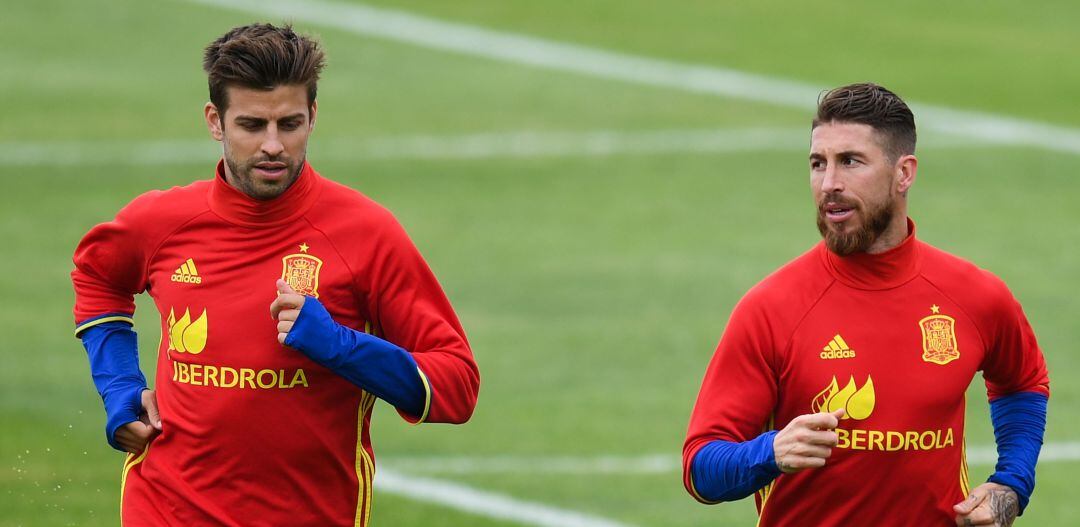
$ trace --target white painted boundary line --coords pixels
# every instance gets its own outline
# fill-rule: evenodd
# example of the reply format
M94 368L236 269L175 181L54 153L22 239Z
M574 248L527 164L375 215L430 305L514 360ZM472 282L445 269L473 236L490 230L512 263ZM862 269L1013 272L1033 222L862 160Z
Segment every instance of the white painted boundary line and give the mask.
M571 456L537 457L500 456L492 457L437 457L414 458L382 456L375 480L376 490L443 506L486 517L540 527L632 527L626 524L582 513L526 501L452 482L430 478L403 474L399 470L414 472L452 474L489 474L502 473L564 475L609 474L661 474L676 473L682 469L679 457L671 455L619 456L576 457ZM1080 460L1080 441L1044 444L1040 458L1041 463ZM996 453L993 447L982 446L968 448L969 463L973 465L992 465L996 460Z
M313 160L412 159L470 159L572 156L605 156L621 154L650 154L696 152L729 152L771 150L796 150L808 148L809 133L806 129L754 127L702 130L665 130L633 132L609 130L570 132L509 131L454 135L424 135L359 138L331 138L324 140L314 137L309 145L309 155ZM0 143L0 158L9 164L24 165L128 164L133 165L174 164L217 160L221 154L220 146L209 139L195 141L12 143Z
M382 465L409 472L431 474L500 474L505 473L586 475L595 474L652 474L675 473L681 471L681 459L675 455L658 454L639 456L597 456L593 457L553 456L524 457L520 456L464 457L402 457L384 456L379 459ZM1080 461L1080 442L1045 443L1039 459L1040 463ZM997 457L994 446L977 446L968 448L968 464L983 466L996 464Z
M813 109L819 94L827 87L711 66L687 64L637 56L457 23L446 22L397 10L319 0L190 0L199 3L249 12L262 17L277 17L342 29L356 34L408 43L419 46L508 62L571 72L589 76L727 97L805 110ZM1002 144L1028 146L1080 155L1080 129L1003 116L918 103L911 103L920 128Z
M521 500L503 495L476 489L462 484L423 477L409 476L380 467L375 475L375 490L436 504L486 517L540 527L631 527L630 525L586 514Z
M494 456L488 457L466 456L440 457L403 457L383 456L378 459L381 465L413 473L436 474L516 474L582 475L656 474L673 473L682 470L679 456L667 454L638 456L540 456L534 457L512 456Z
M761 151L804 151L808 150L809 132L808 128L748 127L743 128L637 131L604 130L573 132L508 131L457 135L432 135L315 139L310 142L309 155L313 161L402 160L475 160L505 158L578 157L598 157L622 155L654 155L678 153L731 153ZM209 139L201 140L82 142L0 142L0 157L7 166L143 165L167 165L214 162L221 156L220 146ZM938 136L930 139L928 147L985 146L989 144Z

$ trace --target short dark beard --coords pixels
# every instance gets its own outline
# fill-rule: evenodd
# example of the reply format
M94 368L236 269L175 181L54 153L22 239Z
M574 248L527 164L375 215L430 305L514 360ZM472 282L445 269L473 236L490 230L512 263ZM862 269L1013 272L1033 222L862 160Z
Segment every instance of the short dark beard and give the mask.
M293 166L289 159L273 158L254 158L243 164L229 156L227 148L224 157L233 178L232 183L244 194L254 199L262 201L274 199L282 194L296 181L303 166L303 159ZM252 174L255 164L268 161L283 161L289 165L289 176L277 184L266 185L256 181Z
M867 210L862 225L856 231L848 233L839 233L832 229L830 224L825 217L825 212L819 205L816 219L818 229L824 240L828 249L841 256L846 256L858 252L866 252L872 245L885 231L891 223L894 216L895 200L891 197L878 208ZM840 201L826 196L822 203L829 201ZM861 208L855 211L860 212Z

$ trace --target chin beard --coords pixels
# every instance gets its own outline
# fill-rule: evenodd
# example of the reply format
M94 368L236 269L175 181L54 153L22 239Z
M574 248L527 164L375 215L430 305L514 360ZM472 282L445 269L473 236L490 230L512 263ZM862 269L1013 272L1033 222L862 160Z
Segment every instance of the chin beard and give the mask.
M279 184L267 185L257 181L252 174L255 164L266 159L260 159L252 160L247 163L241 163L225 154L225 161L234 177L239 190L246 195L254 199L262 201L273 199L284 193L298 177L303 165L303 161L294 165L290 163L288 169L290 175Z
M838 232L833 225L825 219L824 212L819 209L817 217L817 226L829 250L840 256L847 256L857 252L866 252L891 223L894 215L894 202L891 198L880 207L869 211L865 219L858 228L851 232Z

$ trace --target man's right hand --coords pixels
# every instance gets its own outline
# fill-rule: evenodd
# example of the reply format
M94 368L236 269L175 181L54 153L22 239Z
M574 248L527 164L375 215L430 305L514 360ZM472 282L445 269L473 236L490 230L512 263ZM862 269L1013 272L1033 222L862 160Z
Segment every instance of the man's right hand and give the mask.
M116 443L123 447L126 451L135 454L142 452L153 438L163 430L156 402L155 391L146 388L141 395L143 410L138 421L134 421L126 424L117 429L115 436Z
M842 408L830 413L805 414L792 419L787 426L775 435L773 447L777 466L783 473L795 473L806 469L823 467L838 441L838 434L834 431L845 412Z

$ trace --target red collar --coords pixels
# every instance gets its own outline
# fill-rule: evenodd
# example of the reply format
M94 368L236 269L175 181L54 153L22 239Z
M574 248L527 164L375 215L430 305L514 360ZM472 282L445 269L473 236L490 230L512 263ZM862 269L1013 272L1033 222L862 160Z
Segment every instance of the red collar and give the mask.
M827 269L841 282L854 288L868 290L882 290L897 287L913 279L920 273L921 263L919 247L920 243L915 238L915 223L909 217L908 222L908 236L897 246L885 252L877 254L857 253L846 256L839 256L828 249L822 241L820 251Z
M224 174L224 159L217 164L214 180L209 193L209 206L212 211L231 223L254 228L280 225L297 219L307 212L318 196L322 188L322 177L305 161L297 180L282 194L270 200L263 201L252 198L227 183Z

